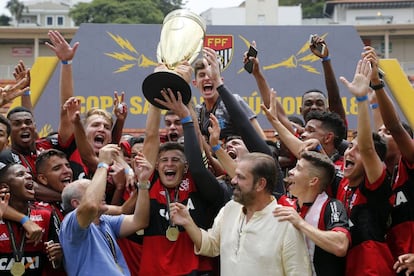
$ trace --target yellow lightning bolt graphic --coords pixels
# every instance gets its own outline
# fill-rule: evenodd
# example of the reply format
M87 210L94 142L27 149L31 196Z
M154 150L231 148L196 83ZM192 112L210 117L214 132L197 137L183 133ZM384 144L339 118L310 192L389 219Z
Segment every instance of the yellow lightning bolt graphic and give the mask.
M115 59L122 62L127 62L134 61L134 63L128 63L123 65L117 69L114 73L119 73L127 71L136 65L136 66L141 67L156 66L158 63L151 60L144 55L143 54L139 54L136 50L128 40L121 37L122 36L115 35L109 32L107 32L111 37L122 49L127 49L132 53L120 52L105 53L105 55Z
M312 63L321 59L312 53L308 54L304 56L300 56L309 50L309 41L306 41L296 54L291 56L287 59L278 63L270 64L272 65L263 66L263 70L267 70L281 68L279 67L290 68L297 68L299 67L305 70L310 73L319 74L321 73L317 70L317 69L312 66L308 64L303 64L303 62L308 62ZM329 33L324 33L326 34L321 35L321 38L325 39L325 38L328 34Z
M299 55L307 51L308 49L309 51L309 42L307 42L309 41L305 42L303 46L301 48L297 53L296 55Z
M245 44L248 49L250 47L250 43L249 40L248 40L242 36L240 34L239 37Z
M111 37L121 48L125 49L125 48L129 50L131 52L138 54L138 53L133 46L127 39L123 39L122 37L115 35L109 32L107 32Z
M128 71L128 70L134 66L135 66L135 62L134 64L126 64L118 68L119 69L115 71L115 73L119 73Z
M316 68L313 67L309 65L301 65L303 64L299 65L308 72L318 74L319 74L321 73L317 71Z
M50 124L45 124L42 128L38 133L39 137L45 137L49 135L53 130Z
M310 54L309 54L303 57L298 59L298 62L305 62L309 61L310 62L314 62L320 59L320 58L312 53Z
M105 55L109 56L115 59L122 61L126 61L137 60L137 58L130 55L126 53L112 52L114 53L105 53Z

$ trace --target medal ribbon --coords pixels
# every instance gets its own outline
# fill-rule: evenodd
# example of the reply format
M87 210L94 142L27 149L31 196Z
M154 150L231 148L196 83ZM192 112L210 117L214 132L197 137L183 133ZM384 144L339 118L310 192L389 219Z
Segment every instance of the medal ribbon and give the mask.
M170 195L168 189L164 187L165 193L167 204L167 208L169 224L170 226L174 227L175 225L171 222L170 217L170 207L169 207L171 203ZM177 202L179 198L179 186L175 188L174 202Z
M23 250L25 242L26 236L24 233L24 229L22 226L21 231L21 237L22 237L19 249L17 249L15 236L14 235L13 230L9 221L6 222L10 237L11 243L12 248L15 262L17 262L17 263L21 261L24 251ZM29 213L30 215L30 210Z
M109 244L111 252L113 256L115 262L118 267L119 270L123 273L122 267L119 265L115 249L114 242L112 238L108 232L106 230L105 232L105 236Z

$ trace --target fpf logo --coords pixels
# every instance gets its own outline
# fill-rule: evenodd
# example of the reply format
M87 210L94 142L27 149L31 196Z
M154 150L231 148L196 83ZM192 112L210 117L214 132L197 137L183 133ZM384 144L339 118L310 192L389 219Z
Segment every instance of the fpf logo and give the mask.
M221 71L224 71L230 64L232 60L234 51L234 40L232 35L206 35L204 41L204 47L208 47L215 50L217 54L217 57L221 66Z

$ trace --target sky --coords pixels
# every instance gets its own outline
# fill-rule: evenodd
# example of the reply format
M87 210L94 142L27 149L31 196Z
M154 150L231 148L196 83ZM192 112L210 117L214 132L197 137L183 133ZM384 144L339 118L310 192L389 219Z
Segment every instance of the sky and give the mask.
M10 14L8 10L6 9L6 5L8 1L6 0L0 0L0 16L1 14L5 14L9 16L10 16Z
M237 6L243 2L243 0L185 0L182 2L186 2L185 8L187 8L194 12L198 14L205 11L210 8L214 7L215 8L233 7ZM0 14L5 14L9 16L11 16L9 12L5 7L8 0L0 0ZM19 0L23 2L27 2L27 0Z
M198 14L205 11L210 8L214 7L215 8L234 7L239 5L244 1L242 0L189 0L185 1L186 0L182 1L187 3L185 7Z

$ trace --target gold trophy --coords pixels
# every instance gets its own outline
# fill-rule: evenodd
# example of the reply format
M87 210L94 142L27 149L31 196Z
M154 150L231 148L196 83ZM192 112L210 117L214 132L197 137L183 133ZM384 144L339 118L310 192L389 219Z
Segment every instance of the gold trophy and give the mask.
M181 76L174 72L174 68L182 61L187 61L191 63L196 59L202 48L206 30L206 25L203 19L195 13L185 9L178 9L169 13L164 19L157 51L157 58L158 62L164 64L169 70L154 73L148 76L144 81L142 85L143 94L150 103L160 108L165 109L165 107L154 101L154 98L164 99L159 91L170 88L177 97L177 90L181 93L184 104L187 104L191 98L191 89L189 85Z

